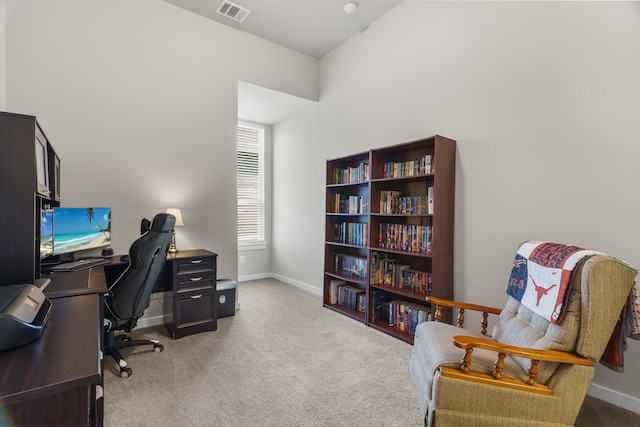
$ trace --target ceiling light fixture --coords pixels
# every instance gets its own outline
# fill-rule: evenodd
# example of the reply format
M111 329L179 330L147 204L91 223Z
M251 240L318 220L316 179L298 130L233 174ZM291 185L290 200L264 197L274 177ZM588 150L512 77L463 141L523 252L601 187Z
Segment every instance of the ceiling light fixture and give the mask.
M355 14L357 11L358 7L358 3L356 2L351 2L351 1L344 4L344 12L347 14Z

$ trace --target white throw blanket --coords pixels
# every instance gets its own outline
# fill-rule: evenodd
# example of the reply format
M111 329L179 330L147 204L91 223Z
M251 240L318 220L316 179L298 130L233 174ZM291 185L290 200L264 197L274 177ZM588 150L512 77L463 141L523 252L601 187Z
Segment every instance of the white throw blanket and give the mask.
M531 241L522 244L516 253L507 290L507 293L533 312L555 324L559 323L564 316L565 296L568 297L571 286L571 279L573 271L579 261L586 257L602 253L595 251L582 249L575 246L545 242Z

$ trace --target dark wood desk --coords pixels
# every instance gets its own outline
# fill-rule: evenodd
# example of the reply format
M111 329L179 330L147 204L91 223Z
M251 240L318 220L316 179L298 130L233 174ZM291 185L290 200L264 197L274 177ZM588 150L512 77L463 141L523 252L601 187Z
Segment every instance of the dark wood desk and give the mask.
M0 399L5 411L0 411L0 425L101 426L103 417L102 360L103 350L103 295L106 290L103 269L99 268L69 273L56 273L45 292L52 302L52 310L48 321L41 335L34 341L24 346L0 353Z
M45 292L52 303L52 311L43 332L36 340L22 347L0 353L0 425L45 426L103 426L103 377L102 361L104 345L103 340L104 298L108 283L112 283L129 264L114 256L111 264L74 272L55 272ZM217 254L206 250L191 250L170 254L154 292L172 292L173 303L167 303L169 321L166 326L174 338L217 328L215 296Z
M106 293L107 287L107 283L105 275L105 270L101 266L73 272L57 272L50 277L51 282L44 291L49 299L71 296L90 294L102 294Z
M191 334L217 330L217 305L216 300L217 254L204 249L195 249L191 250L182 250L176 253L168 254L163 270L153 290L154 293L165 292L164 304L165 326L172 338L177 339ZM111 285L124 271L129 263L120 261L120 255L111 257L112 262L104 265L107 285Z

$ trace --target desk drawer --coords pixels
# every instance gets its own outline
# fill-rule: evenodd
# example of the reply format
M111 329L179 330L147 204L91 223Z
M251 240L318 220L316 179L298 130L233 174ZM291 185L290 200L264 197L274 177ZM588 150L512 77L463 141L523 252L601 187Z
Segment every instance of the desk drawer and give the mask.
M174 338L178 338L196 333L207 331L212 331L217 329L215 297L215 293L211 292L205 292L188 296L180 296L175 303L174 311L176 327L174 331Z
M202 275L200 274L192 274L186 277L179 277L176 279L175 290L178 293L190 292L194 291L203 290L207 290L214 291L215 289L216 279L215 275L207 274Z
M189 326L198 323L211 321L215 319L214 312L214 294L210 293L206 294L199 294L188 297L180 298L177 304L177 311L178 323L180 327Z
M177 262L175 266L176 270L175 272L176 276L198 274L215 273L215 269L216 257L199 257L197 258L193 258Z

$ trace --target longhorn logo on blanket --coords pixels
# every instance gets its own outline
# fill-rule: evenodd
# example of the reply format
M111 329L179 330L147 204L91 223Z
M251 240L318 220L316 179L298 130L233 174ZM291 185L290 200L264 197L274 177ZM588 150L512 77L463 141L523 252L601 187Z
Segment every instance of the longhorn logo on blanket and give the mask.
M587 250L574 246L545 242L530 241L521 245L516 254L507 289L507 293L532 311L555 324L559 323L564 315L565 298L568 298L573 270L580 260L587 256L599 253L595 251Z

